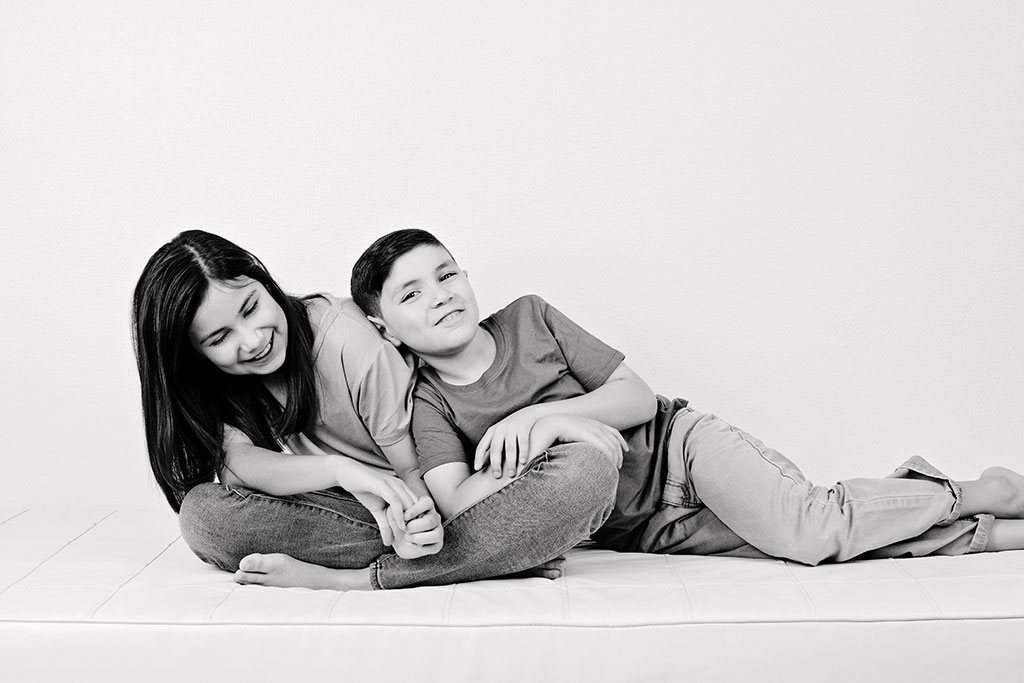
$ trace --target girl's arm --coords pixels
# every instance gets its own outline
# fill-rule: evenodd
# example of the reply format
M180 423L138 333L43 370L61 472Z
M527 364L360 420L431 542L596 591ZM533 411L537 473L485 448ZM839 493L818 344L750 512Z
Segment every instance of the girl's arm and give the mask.
M520 472L531 459L552 443L531 443L531 434L536 423L543 417L555 415L576 416L598 421L619 430L636 426L652 419L658 409L655 394L639 375L622 362L599 388L577 397L527 406L491 426L480 440L475 451L473 467L477 471L489 462L492 475L499 478L503 473L508 477Z
M281 496L320 490L340 485L354 496L371 512L379 527L383 544L391 545L396 533L405 531L405 512L415 504L416 496L402 480L344 456L332 454L302 455L279 453L255 446L243 433L226 427L225 444L225 465L218 474L221 482L227 485L239 485Z
M225 443L225 465L218 475L221 482L227 485L251 488L276 496L284 496L320 490L339 485L338 471L347 457L333 454L301 455L281 453L255 446L243 435L240 440Z

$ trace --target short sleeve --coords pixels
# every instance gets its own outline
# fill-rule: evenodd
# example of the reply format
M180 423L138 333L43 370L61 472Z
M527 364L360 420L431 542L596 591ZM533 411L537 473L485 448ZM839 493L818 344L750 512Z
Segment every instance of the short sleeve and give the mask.
M455 423L453 414L445 401L435 388L421 379L416 388L412 418L412 431L421 470L424 473L438 466L454 462L469 463L467 448Z
M588 391L593 391L603 385L625 358L623 354L588 332L584 328L539 297L532 297L546 326L553 336L563 355L571 373Z
M246 445L250 446L254 445L251 439L241 430L231 425L225 424L223 430L223 434L222 447L226 449L228 446L237 445Z
M374 349L359 350L359 360L365 365L353 389L353 401L361 419L375 442L382 446L389 446L399 441L409 432L414 377L410 359L406 359L393 345L381 338L378 333ZM346 345L343 354L355 348L351 345ZM349 363L348 358L343 358L343 363Z

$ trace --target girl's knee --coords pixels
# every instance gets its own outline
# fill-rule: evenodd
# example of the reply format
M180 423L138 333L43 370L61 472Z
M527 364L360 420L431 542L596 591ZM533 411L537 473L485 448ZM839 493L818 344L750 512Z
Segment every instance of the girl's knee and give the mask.
M184 541L198 558L225 571L235 571L242 556L230 551L230 539L232 535L224 522L230 494L224 487L213 483L195 485L186 495L182 502L179 514L179 527Z

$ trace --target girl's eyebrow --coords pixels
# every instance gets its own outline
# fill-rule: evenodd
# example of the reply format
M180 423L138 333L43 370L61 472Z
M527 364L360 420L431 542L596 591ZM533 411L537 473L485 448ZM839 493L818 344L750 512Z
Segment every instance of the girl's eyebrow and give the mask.
M242 314L248 306L250 301L256 294L255 290L251 290L239 308L239 314ZM204 344L211 338L225 330L225 327L221 327L204 336L200 341L200 345Z

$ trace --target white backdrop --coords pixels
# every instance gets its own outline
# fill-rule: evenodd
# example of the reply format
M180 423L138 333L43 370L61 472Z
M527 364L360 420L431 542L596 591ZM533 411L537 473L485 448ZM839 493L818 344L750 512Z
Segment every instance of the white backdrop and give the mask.
M130 292L148 255L180 229L199 227L219 232L257 253L290 292L346 291L350 263L373 238L396 227L423 226L443 238L470 273L484 311L494 310L522 293L539 293L627 354L627 359L660 393L683 396L764 438L820 479L884 475L907 454L923 454L961 478L997 462L1024 463L1024 4L1013 2L688 3L682 2L103 2L0 0L0 274L3 296L0 503L17 506L49 503L163 506L148 471L128 322Z

